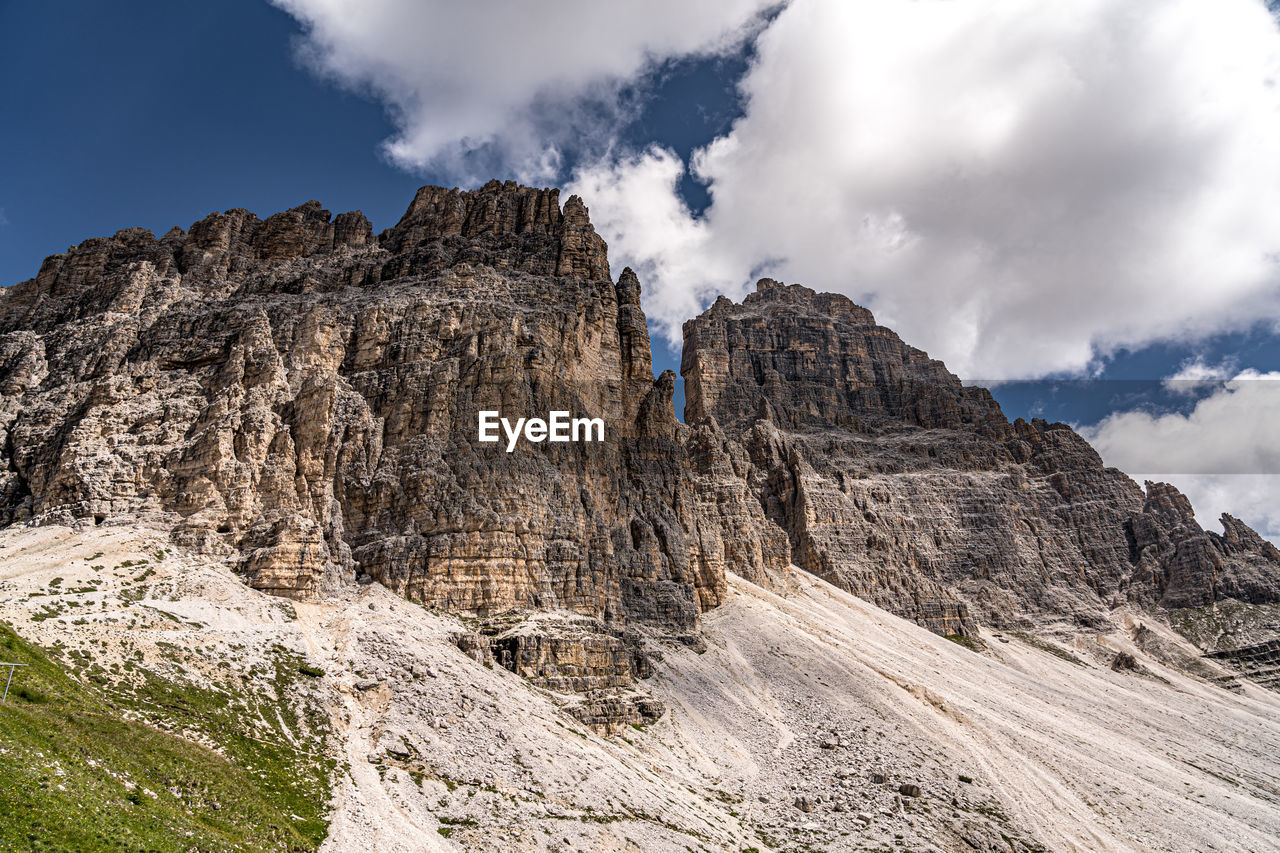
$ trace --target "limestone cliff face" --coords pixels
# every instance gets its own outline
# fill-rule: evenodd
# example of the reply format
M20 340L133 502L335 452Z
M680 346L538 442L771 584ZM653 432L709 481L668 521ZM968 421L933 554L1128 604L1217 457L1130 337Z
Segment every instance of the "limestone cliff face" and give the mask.
M1222 516L1223 534L1205 530L1196 522L1191 504L1176 488L1168 484L1146 482L1146 497L1141 513L1132 516L1127 524L1131 561L1136 565L1130 589L1140 601L1170 609L1206 606L1226 597L1252 605L1280 601L1277 588L1277 572L1280 567L1280 551L1241 521L1228 514Z
M694 461L724 492L750 494L763 514L740 514L744 542L786 543L792 561L827 580L942 633L966 632L974 616L993 624L1013 624L1034 616L1099 626L1112 605L1128 600L1147 606L1191 607L1227 597L1259 602L1280 600L1280 554L1245 525L1227 516L1225 537L1206 533L1195 523L1187 499L1165 484L1148 484L1147 493L1117 469L1107 468L1089 444L1064 424L1008 422L986 389L966 387L942 365L875 322L871 313L843 297L763 279L741 306L723 298L685 326L686 419L693 429L720 436L718 456L695 452Z
M311 595L326 585L372 578L412 599L454 611L491 614L515 607L567 609L596 618L690 629L700 611L717 603L725 585L717 533L701 531L671 401L672 375L654 380L638 282L630 271L611 281L605 247L576 196L560 206L557 192L492 182L474 193L424 187L396 226L376 236L359 211L333 217L315 201L263 220L241 209L215 215L158 239L140 228L85 242L47 260L36 278L4 290L0 302L0 522L71 517L105 522L148 514L171 522L177 541L230 555L254 587L291 596ZM477 440L477 411L495 409L512 419L561 410L606 421L604 443L520 444L514 452Z
M36 278L0 291L0 525L32 519L110 523L148 516L169 526L177 542L228 556L256 588L291 596L321 595L327 586L376 580L412 600L489 619L510 610L573 611L581 617L566 639L485 627L474 642L494 659L548 683L599 691L637 671L635 623L688 635L701 612L721 602L727 570L768 585L790 562L942 633L967 632L975 618L997 624L1048 618L1096 626L1116 603L1185 608L1227 598L1260 603L1280 601L1280 552L1229 515L1224 536L1202 531L1181 494L1159 483L1139 488L1064 424L1009 422L987 391L969 387L845 298L766 280L739 306L724 298L685 327L686 427L672 412L673 373L654 378L639 282L629 269L612 279L605 247L577 197L560 204L558 192L493 182L470 193L425 186L396 226L376 235L359 211L333 216L314 201L263 220L244 210L228 210L158 238L140 228L85 242L45 261ZM481 409L518 419L558 410L606 421L604 443L480 443L476 431Z
M741 306L722 296L705 314L685 325L685 349L682 371L689 383L686 392L688 421L697 422L711 416L727 429L740 430L762 419L786 429L839 428L865 432L882 424L906 423L926 428L966 425L997 438L1007 436L1011 429L986 389L963 387L944 365L902 342L892 330L876 325L870 312L838 294L820 294L800 286L786 286L765 278Z

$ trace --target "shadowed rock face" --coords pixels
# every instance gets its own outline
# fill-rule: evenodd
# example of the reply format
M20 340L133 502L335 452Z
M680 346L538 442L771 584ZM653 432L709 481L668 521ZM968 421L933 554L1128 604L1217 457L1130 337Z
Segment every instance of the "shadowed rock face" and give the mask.
M1275 549L1236 519L1225 519L1226 537L1206 533L1195 523L1188 501L1169 485L1148 483L1147 494L1122 472L1104 466L1098 454L1066 424L1008 422L986 389L966 387L942 365L875 322L870 312L839 296L765 280L740 306L724 298L686 325L682 372L686 380L687 420L694 429L720 435L719 470L736 472L740 492L753 496L764 517L741 515L747 540L787 543L791 561L831 582L942 633L965 633L973 615L997 625L1047 617L1100 626L1111 606L1125 600L1167 607L1195 606L1229 596L1248 601L1280 601L1280 564ZM704 470L713 470L717 460L695 452L694 461ZM726 473L719 488L732 492Z
M36 278L5 290L0 304L1 519L117 519L150 515L172 524L176 541L233 556L256 588L296 597L366 575L413 599L451 610L488 614L514 607L563 608L602 619L646 622L687 631L702 609L718 604L725 580L715 535L700 532L671 400L673 375L654 380L638 281L629 270L611 282L605 248L576 197L560 208L557 192L494 182L473 193L424 187L397 226L375 236L359 211L332 217L315 201L263 221L241 209L215 215L157 240L140 228L84 243L46 261ZM561 410L606 421L604 444L484 444L477 442L477 412L495 409L512 419Z
M1203 607L1225 597L1251 604L1265 604L1280 600L1276 574L1280 563L1280 551L1241 521L1228 514L1221 515L1224 534L1203 530L1196 521L1190 501L1172 485L1147 481L1143 513L1132 517L1128 525L1136 588L1147 594L1142 603L1155 603L1164 608Z
M692 423L713 416L726 429L741 430L763 418L785 429L827 429L835 427L862 432L904 423L927 428L949 428L965 424L998 439L1012 433L997 404L985 389L963 387L941 362L906 344L891 330L876 325L872 313L838 294L820 294L799 285L785 286L764 278L740 306L722 296L705 314L685 324L682 372L688 381L686 414Z

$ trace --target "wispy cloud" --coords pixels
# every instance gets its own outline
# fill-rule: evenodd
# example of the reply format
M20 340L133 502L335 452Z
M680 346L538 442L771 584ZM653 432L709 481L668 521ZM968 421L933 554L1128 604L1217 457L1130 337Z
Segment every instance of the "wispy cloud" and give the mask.
M1232 356L1226 356L1216 363L1210 363L1201 355L1183 361L1175 372L1162 381L1164 388L1174 393L1186 395L1203 393L1234 377L1238 371L1238 359Z

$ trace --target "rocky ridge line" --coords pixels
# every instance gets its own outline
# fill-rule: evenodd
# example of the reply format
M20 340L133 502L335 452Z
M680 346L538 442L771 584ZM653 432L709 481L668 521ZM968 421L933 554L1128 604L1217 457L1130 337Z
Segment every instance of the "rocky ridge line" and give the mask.
M644 674L641 626L686 639L724 595L727 570L767 586L792 563L943 634L970 634L975 619L999 625L1058 622L1100 628L1116 603L1189 608L1229 598L1259 603L1280 601L1280 555L1254 532L1231 518L1224 536L1204 532L1170 486L1137 487L1065 425L1007 420L987 391L969 387L845 298L766 280L739 306L724 298L685 326L686 427L672 411L673 373L655 378L639 283L631 269L612 281L605 247L578 198L494 180L477 191L421 188L398 224L376 235L359 210L333 216L315 201L265 219L234 209L156 238L142 228L84 242L46 260L36 278L0 292L0 523L160 521L185 546L231 559L252 587L301 599L349 584L378 582L408 599L485 620L467 646L543 684L589 695L579 714L601 728L615 728L653 710L616 703L622 682ZM482 408L533 415L560 408L606 420L604 445L523 445L514 453L476 442L475 415ZM542 636L512 629L505 614L568 610L582 619L542 624Z
M1106 467L1092 447L1066 424L1006 419L987 389L965 386L940 362L907 344L849 299L763 278L741 305L722 297L702 315L685 323L682 373L686 381L686 420L695 433L722 434L719 455L734 460L735 486L765 513L738 519L750 539L778 543L801 568L943 634L968 634L974 617L994 626L1038 627L1053 622L1102 629L1112 608L1124 602L1160 609L1203 607L1228 598L1257 605L1280 601L1280 552L1237 519L1224 515L1225 535L1204 531L1196 522L1189 502L1169 484L1147 483L1145 491L1119 470Z

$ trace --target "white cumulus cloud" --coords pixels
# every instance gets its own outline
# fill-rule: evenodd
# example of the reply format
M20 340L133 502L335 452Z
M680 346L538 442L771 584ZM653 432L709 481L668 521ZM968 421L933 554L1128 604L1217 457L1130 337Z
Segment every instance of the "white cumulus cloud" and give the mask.
M656 146L638 154L597 164L578 172L568 189L589 200L593 225L608 238L612 263L619 270L624 263L634 267L641 281L651 331L677 346L681 339L681 323L699 313L718 293L736 292L744 276L734 258L711 250L708 223L694 218L675 189L685 170L684 164L672 151Z
M1028 0L793 0L759 37L755 62L741 85L746 111L727 134L696 154L691 165L714 201L693 228L664 217L656 225L641 205L608 192L635 185L675 187L671 153L659 151L584 168L572 183L594 201L622 204L605 230L626 262L674 271L671 279L645 283L664 296L647 303L664 328L675 329L694 303L718 290L735 296L756 272L847 294L875 309L880 319L966 376L999 379L1087 369L1101 353L1163 339L1189 339L1280 315L1277 260L1280 249L1280 32L1260 0L1094 0L1049 4ZM656 235L670 232L698 237L665 245Z
M1183 361L1176 372L1167 378L1166 382L1171 384L1184 382L1198 385L1205 383L1230 379L1236 374L1237 360L1232 356L1225 357L1218 364L1212 364L1207 361L1204 356L1197 356Z
M412 169L432 168L473 180L494 176L471 174L475 168L489 168L531 180L555 179L564 145L607 144L620 117L619 88L667 58L722 51L741 39L772 0L719 0L713 3L661 0L605 2L598 0L480 0L474 3L445 0L271 0L304 25L301 55L310 66L346 86L373 94L387 105L400 132L386 143L386 152L396 164Z
M1202 527L1218 529L1217 520L1222 512L1230 512L1280 542L1280 437L1275 425L1280 422L1280 373L1245 370L1199 401L1188 414L1129 411L1112 414L1097 424L1080 430L1107 462L1142 479L1158 479L1173 483L1191 499Z

